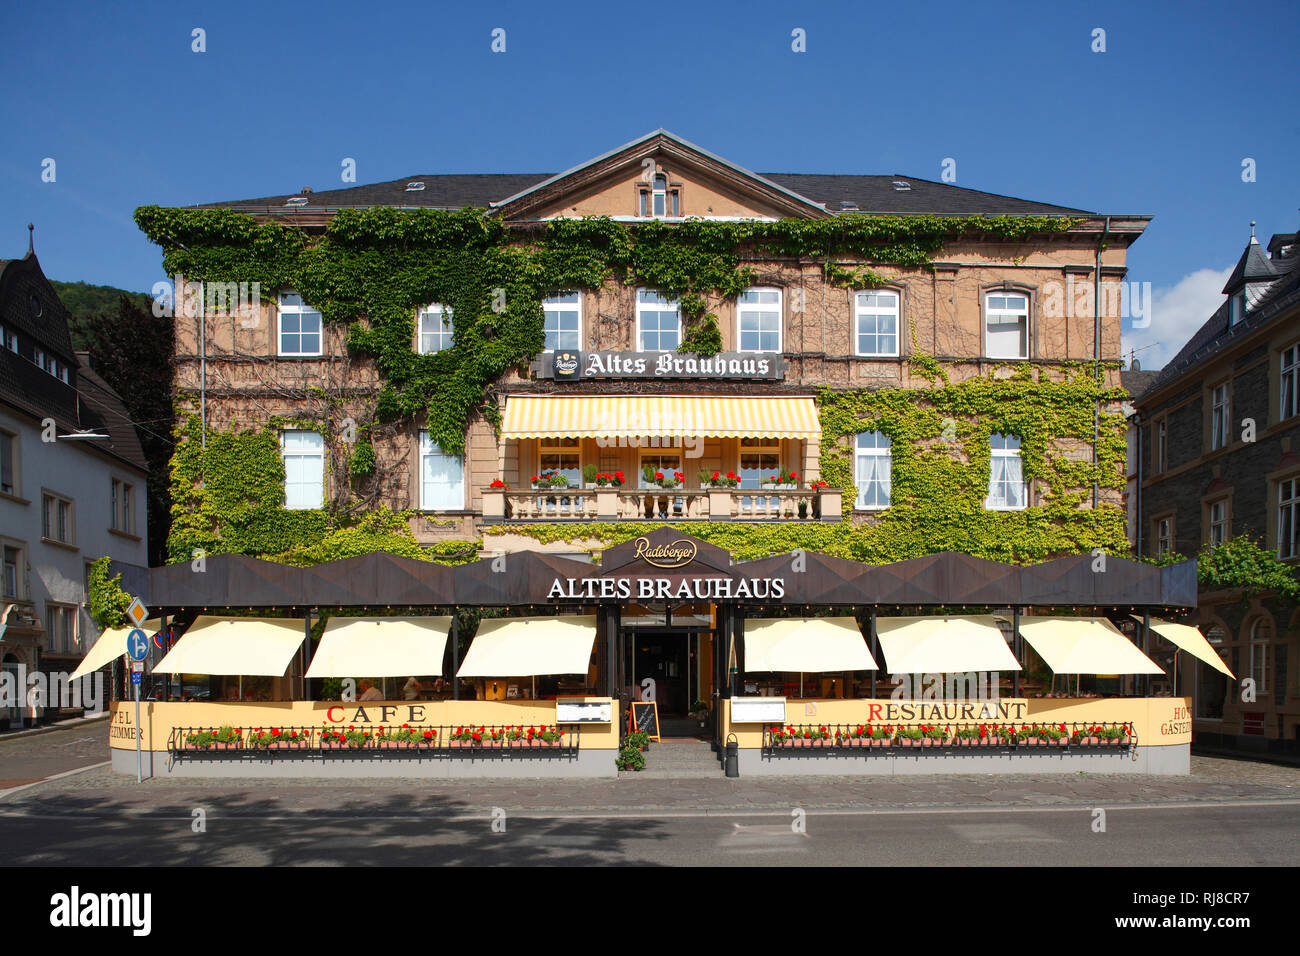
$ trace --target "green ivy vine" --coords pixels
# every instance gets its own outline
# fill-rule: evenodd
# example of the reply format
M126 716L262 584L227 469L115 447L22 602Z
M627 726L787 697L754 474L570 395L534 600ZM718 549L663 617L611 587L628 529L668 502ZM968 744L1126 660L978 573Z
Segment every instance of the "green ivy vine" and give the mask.
M109 628L122 627L126 622L126 611L133 599L121 587L121 573L109 578L109 570L112 560L110 556L104 556L93 562L89 568L87 597L89 614L96 625L101 631Z

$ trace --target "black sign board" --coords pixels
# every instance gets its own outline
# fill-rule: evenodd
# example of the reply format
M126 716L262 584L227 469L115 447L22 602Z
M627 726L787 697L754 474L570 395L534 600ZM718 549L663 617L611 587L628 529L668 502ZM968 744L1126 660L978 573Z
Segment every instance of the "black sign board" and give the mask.
M657 703L653 701L635 701L630 703L629 722L629 732L640 731L646 732L652 740L659 741L660 737L657 709Z
M712 381L780 381L784 379L784 359L780 353L728 352L708 357L672 351L580 351L558 350L549 357L544 356L537 367L538 376L552 378L559 382L572 382L598 380L688 380L701 382Z

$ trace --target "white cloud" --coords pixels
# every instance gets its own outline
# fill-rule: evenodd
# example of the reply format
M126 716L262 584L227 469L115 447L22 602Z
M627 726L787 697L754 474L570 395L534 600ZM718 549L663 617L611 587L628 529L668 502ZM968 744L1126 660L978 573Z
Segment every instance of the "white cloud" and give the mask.
M1172 286L1157 287L1152 291L1150 307L1150 324L1147 328L1133 329L1130 320L1126 320L1122 335L1123 354L1127 360L1131 350L1136 350L1137 358L1144 369L1160 369L1177 353L1223 302L1222 289L1232 271L1230 266L1221 270L1206 268L1188 274Z

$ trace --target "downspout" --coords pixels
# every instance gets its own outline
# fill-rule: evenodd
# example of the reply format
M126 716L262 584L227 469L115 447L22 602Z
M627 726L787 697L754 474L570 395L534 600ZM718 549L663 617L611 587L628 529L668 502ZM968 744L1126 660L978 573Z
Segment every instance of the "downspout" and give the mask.
M201 447L206 450L206 347L204 283L199 282L200 334L200 395L201 417Z
M1099 239L1095 254L1094 285L1094 377L1096 384L1101 385L1100 355L1101 349L1101 295L1100 284L1102 251L1108 236L1110 218L1108 214L1104 221L1103 231ZM1097 450L1099 439L1099 400L1094 405L1094 438L1092 448L1092 461L1095 468L1098 462ZM1092 507L1094 512L1098 506L1099 484L1094 477L1092 497Z
M1136 525L1134 542L1135 558L1140 560L1142 553L1142 530L1144 521L1142 509L1143 463L1143 450L1144 440L1141 414L1135 412L1133 419L1134 427L1136 431L1136 460L1135 517Z

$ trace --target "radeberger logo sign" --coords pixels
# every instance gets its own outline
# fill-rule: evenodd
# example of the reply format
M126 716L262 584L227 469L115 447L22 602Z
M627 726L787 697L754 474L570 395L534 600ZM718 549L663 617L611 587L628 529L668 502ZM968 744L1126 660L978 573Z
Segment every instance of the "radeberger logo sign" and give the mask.
M686 539L680 539L664 545L652 546L646 537L640 537L635 540L635 557L642 558L650 564L662 568L678 568L694 560L697 554L697 545Z

